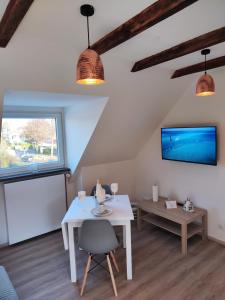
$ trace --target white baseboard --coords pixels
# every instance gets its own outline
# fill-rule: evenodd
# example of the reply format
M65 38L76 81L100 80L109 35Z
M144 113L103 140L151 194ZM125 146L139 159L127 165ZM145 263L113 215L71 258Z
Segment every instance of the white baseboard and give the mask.
M224 246L225 246L225 241L220 240L211 236L208 236L208 239Z

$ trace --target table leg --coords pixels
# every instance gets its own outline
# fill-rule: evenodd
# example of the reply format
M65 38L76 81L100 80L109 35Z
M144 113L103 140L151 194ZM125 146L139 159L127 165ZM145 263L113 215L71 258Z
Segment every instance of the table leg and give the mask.
M187 254L187 224L185 223L181 225L181 234L182 250L182 255L186 256Z
M202 216L202 239L205 240L208 238L208 221L207 212L206 214Z
M126 225L124 225L123 228L123 247L125 250L126 246Z
M68 225L69 237L69 254L70 262L71 280L72 282L76 282L77 280L76 263L75 243L74 238L74 229L73 225L69 223Z
M62 229L62 232L64 244L64 249L67 250L68 250L69 245L68 244L68 230L67 225L66 223L62 223L61 225Z
M138 208L137 213L137 227L139 231L142 229L141 226L142 228L141 224L142 226L141 222L142 224L141 215L141 208Z
M132 259L131 242L131 226L130 221L128 222L127 223L125 227L126 229L126 257L127 273L127 280L132 280Z

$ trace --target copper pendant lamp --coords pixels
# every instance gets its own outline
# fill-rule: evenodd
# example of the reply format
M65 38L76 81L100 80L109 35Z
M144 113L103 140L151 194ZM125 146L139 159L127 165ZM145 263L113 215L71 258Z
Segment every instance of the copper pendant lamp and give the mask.
M84 85L94 85L101 84L105 82L104 77L104 70L103 65L101 61L101 59L97 52L91 49L90 48L89 22L89 17L94 15L94 7L88 4L87 4L80 6L80 11L83 16L87 17L87 22L88 44L88 48L80 54L80 56L77 65L77 78L76 83Z
M211 96L215 94L215 86L214 81L212 76L207 73L206 62L206 55L210 54L210 49L205 49L201 51L201 54L205 56L205 74L200 77L197 83L196 88L196 96Z

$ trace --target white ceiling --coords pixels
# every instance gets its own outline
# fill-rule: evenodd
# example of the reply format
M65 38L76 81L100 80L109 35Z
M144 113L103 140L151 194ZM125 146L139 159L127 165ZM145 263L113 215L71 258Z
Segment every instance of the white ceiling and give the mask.
M88 103L97 101L102 100L107 100L107 98L103 97L89 96L85 95L67 94L55 93L51 93L31 91L6 91L4 95L4 106L13 107L17 106L24 107L40 107L47 108L51 109L53 107L64 108L76 105L76 108L78 111L80 106L84 107Z
M148 56L189 39L220 27L225 26L225 0L201 0L173 16L163 21L130 40L102 55L107 83L103 86L93 87L78 86L74 83L75 73L75 66L80 53L87 46L86 21L79 13L80 5L87 1L75 0L35 0L26 16L6 48L0 49L0 95L3 100L4 91L8 89L21 90L32 90L59 93L68 93L88 95L109 96L109 100L101 119L89 144L83 159L84 165L122 160L134 157L155 128L192 82L197 80L198 74L193 74L177 80L169 80L170 76L175 69L201 61L202 57L199 52L135 73L130 72L134 62ZM91 29L91 41L95 41L154 2L153 0L118 0L110 1L94 0L89 2L95 6L96 12L90 21ZM225 54L225 43L212 47L211 58ZM211 73L218 71L213 69Z
M1 0L0 3L0 21L2 17L9 2L9 0Z

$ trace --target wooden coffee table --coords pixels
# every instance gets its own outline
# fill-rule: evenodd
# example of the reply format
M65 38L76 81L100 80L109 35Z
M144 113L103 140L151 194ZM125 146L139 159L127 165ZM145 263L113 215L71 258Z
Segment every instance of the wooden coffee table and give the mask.
M165 202L166 198L160 197L158 202L154 202L151 200L143 200L138 203L138 229L141 230L141 225L143 221L150 223L156 226L168 231L181 237L181 250L183 255L187 256L187 240L194 235L201 233L202 239L207 239L207 210L196 207L194 212L185 212L182 207L178 205L178 207L174 209L166 209Z

